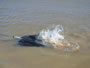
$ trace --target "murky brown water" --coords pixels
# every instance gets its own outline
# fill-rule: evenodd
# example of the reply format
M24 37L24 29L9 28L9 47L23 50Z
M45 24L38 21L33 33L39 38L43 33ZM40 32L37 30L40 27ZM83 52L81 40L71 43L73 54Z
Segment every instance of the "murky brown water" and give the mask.
M0 34L6 34L11 36L12 35L16 35L20 36L30 34L37 34L43 29L52 25L53 24L57 25L60 24L64 26L66 33L68 36L72 37L75 42L78 42L80 46L80 50L76 52L66 52L49 48L39 48L33 47L35 48L27 47L21 47L17 45L16 44L17 40L9 39L11 40L6 40L0 36L0 68L90 68L90 0L0 0Z

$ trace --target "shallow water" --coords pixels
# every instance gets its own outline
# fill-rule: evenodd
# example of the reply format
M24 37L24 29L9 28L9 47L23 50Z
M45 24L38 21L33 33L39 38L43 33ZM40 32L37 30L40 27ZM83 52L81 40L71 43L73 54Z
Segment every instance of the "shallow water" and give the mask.
M37 34L43 29L44 29L53 25L57 25L59 24L64 26L65 32L65 33L68 37L73 39L73 41L78 42L78 43L80 46L80 50L78 51L72 52L68 52L60 50L58 50L50 48L39 48L33 47L35 48L27 47L21 47L16 44L17 42L18 41L10 38L8 39L5 37L0 36L0 68L48 68L70 68L90 68L90 29L90 1L88 0L49 0L0 0L0 34L6 34L11 36L14 35L21 36L31 34Z

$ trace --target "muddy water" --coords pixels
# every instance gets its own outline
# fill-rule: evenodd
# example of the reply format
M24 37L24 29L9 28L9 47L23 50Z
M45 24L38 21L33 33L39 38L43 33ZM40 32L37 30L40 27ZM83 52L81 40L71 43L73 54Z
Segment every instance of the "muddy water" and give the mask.
M66 35L71 38L80 45L80 49L79 51L71 52L67 52L50 48L46 48L26 47L21 47L16 44L17 42L18 41L10 38L8 39L5 37L0 36L0 68L86 68L90 68L90 1L88 0L49 0L0 0L0 34L6 34L12 36L12 35L16 35L21 36L29 34L37 34L43 29L49 27L54 24L55 25L56 25L60 24L64 26L65 32Z

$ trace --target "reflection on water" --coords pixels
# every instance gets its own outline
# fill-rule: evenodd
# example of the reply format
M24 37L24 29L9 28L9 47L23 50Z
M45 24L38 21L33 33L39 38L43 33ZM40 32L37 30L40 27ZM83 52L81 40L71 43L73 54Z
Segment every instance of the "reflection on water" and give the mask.
M4 37L1 37L0 35L0 68L48 68L46 67L52 68L56 68L54 67L61 68L85 68L85 67L89 68L90 66L90 53L89 55L90 49L90 10L90 1L88 0L49 0L0 0L0 34L6 34L11 36L14 35L21 36L31 34L37 34L43 29L51 26L52 24L57 25L59 24L63 25L65 30L65 34L69 36L67 37L70 38L74 41L78 43L80 46L80 50L75 52L68 52L60 50L49 48L39 48L33 47L35 48L27 47L21 47L17 45L16 44L17 40L9 39L11 40L5 40ZM4 40L2 40L3 38Z

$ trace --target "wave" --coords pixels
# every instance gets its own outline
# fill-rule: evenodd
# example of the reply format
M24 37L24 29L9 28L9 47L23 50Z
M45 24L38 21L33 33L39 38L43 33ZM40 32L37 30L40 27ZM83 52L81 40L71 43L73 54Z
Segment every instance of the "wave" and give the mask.
M48 47L53 47L57 49L62 49L66 51L76 51L80 49L80 47L78 43L74 41L69 39L69 40L65 37L68 35L65 35L64 29L62 25L56 25L58 26L53 26L49 28L48 27L45 31L45 29L41 31L39 35L38 34L37 39L42 41L41 44L42 44ZM37 42L39 43L41 42Z

